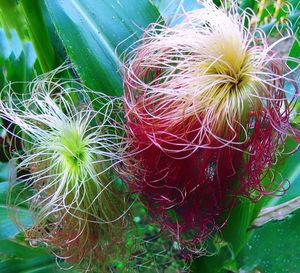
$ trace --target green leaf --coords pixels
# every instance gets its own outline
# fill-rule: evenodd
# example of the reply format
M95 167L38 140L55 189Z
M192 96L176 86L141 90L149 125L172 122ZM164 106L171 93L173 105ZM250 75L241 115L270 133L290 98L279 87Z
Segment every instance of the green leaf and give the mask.
M223 239L231 245L236 257L238 254L245 245L251 234L248 231L249 225L252 223L255 206L253 202L249 200L244 198L240 198L234 208L230 211L230 216L227 223L222 231Z
M47 72L57 67L60 63L52 45L51 40L46 23L43 13L43 2L40 0L31 1L33 0L21 0L21 4L23 9L27 24L27 28L32 42L39 60L41 68L42 68L43 72Z
M289 57L294 58L298 60L298 62L296 61L289 60L287 63L290 68L292 69L296 68L299 64L299 60L300 46L300 31L298 31L296 35L296 37L295 41L294 41L289 53Z
M122 82L119 70L120 68L119 59L115 52L116 47L118 46L118 53L122 53L128 46L141 37L142 31L148 24L156 21L159 16L158 10L150 1L144 0L121 0L114 2L106 0L99 1L91 0L46 0L46 4L58 33L65 47L68 54L84 84L95 90L102 90L111 95L122 95Z
M50 272L54 272L55 265L54 262L54 258L50 255L44 250L40 249L36 249L28 246L24 243L21 243L17 241L4 240L0 240L0 260L3 260L0 263L0 272L6 273L15 272Z
M278 273L291 272L299 272L300 264L300 256L298 255L300 252L300 212L298 209L294 214L284 221L271 222L256 230L248 244L239 257L239 262L242 272L258 272L265 273L274 272Z
M54 272L61 273L71 273L79 272L73 269L69 270L64 270L60 269L56 263L55 259L46 249L42 248L35 248L31 247L23 240L17 239L12 240L0 240L0 272L3 273L21 272L24 273L50 273ZM70 267L61 263L61 266Z
M300 176L300 150L295 153L281 158L277 164L277 168L276 168L278 175L277 179L288 179L289 181L290 187L284 195L273 198L269 197L266 197L256 204L253 211L253 218L257 215L262 207L266 206L269 207L285 203L299 196L300 196L300 188L298 183ZM245 237L250 238L250 240L245 247L238 256L240 260L248 259L247 257L255 254L256 250L250 252L253 254L246 253L252 248L256 248L255 243L256 245L257 236L260 236L261 232L268 234L269 232L272 239L266 238L266 245L271 245L272 242L274 246L274 249L270 247L268 251L269 255L275 257L278 251L277 246L282 243L284 239L278 242L279 234L276 234L275 230L277 230L276 225L280 225L284 222L288 222L290 218L295 216L288 216L288 220L280 222L272 222L265 224L262 228L258 229L246 230ZM251 258L251 262L244 261L248 265L242 268L252 270L255 266L251 268L250 264L259 265L258 269L266 268L264 272L297 272L290 270L284 271L284 268L273 270L273 267L269 268L268 263L272 264L273 263L271 258L266 260L263 258L257 262L252 259L259 259L260 255L264 255L264 236L260 244L256 258ZM286 142L287 148L285 149L290 150L295 147L295 142L290 138ZM297 216L300 221L300 211L298 210L293 214ZM282 228L277 231L283 234L285 228L283 224ZM289 230L286 231L286 236L289 236ZM288 223L287 228L292 228ZM250 218L249 224L252 222Z
M26 205L21 206L14 208L8 206L8 202L9 182L10 176L16 176L12 173L16 171L11 164L7 163L0 163L0 240L4 239L11 238L17 235L20 231L16 225L12 220L11 215L15 215L17 221L21 224L26 227L30 227L33 223L32 216ZM11 192L11 200L14 201L16 196L17 192Z
M20 230L12 220L9 213L13 213L17 215L17 221L23 226L28 227L32 226L33 222L32 220L32 216L28 209L18 208L10 208L5 204L0 204L0 240L5 239L12 238L21 232L20 231ZM5 186L3 182L0 187L0 200L3 201L3 194L7 194L7 192L1 192ZM10 210L17 210L14 212L8 210Z
M191 266L191 272L194 273L202 272L209 273L226 273L229 269L231 273L232 272L236 272L236 267L235 256L230 245L220 237L217 235L207 241L208 252L210 255L200 257L194 260Z
M273 206L288 201L300 195L300 188L298 183L295 183L299 180L300 174L300 151L299 151L291 155L287 155L278 160L276 170L278 174L277 179L281 179L284 178L289 180L291 186L285 195L274 198L268 197L263 198L259 203L253 203L252 201L242 198L238 202L232 210L231 210L229 218L226 225L222 230L222 237L224 241L233 252L233 257L238 257L245 246L251 237L257 230L249 229L252 222L264 205ZM202 257L196 260L192 266L196 268L194 272L198 272L197 270L204 268L208 268L211 272L223 272L226 268L226 264L233 260L223 250L215 256L207 257ZM295 141L290 138L289 137L286 144L287 146L286 150L292 150L296 145ZM269 273L274 271L265 271Z
M25 93L27 83L25 82L31 80L35 77L36 73L40 69L38 65L36 55L31 42L26 42L22 43L18 37L16 31L12 30L10 32L10 39L7 35L2 28L0 31L0 50L0 69L0 73L2 80L0 83L1 90L7 83L12 82L18 82L14 86L14 90L19 93Z
M77 272L74 270L70 270L66 271L60 270L55 261L55 258L44 248L34 248L29 246L27 242L24 241L20 235L16 237L16 235L20 232L9 216L9 213L12 213L13 208L8 208L7 203L7 199L9 187L9 182L7 182L10 173L15 170L10 170L11 166L7 163L0 163L0 273L23 272L32 273L41 272L39 273L61 272L67 272L65 273ZM32 219L31 214L24 204L22 207L14 208L16 210L15 215L17 215L17 220L23 225L28 227L32 225ZM11 198L14 200L15 196L13 191ZM67 267L69 266L62 264Z
M10 208L8 205L8 199L9 183L8 181L12 171L11 166L7 163L0 163L0 222L0 240L14 237L20 232L16 225L13 221L10 214L14 214L17 218L16 220L21 224L26 227L30 227L33 223L32 216L29 210L25 207ZM16 194L12 193L12 201L14 198Z
M246 10L244 9L249 8L253 10L254 10L256 3L256 1L254 0L243 0L240 5L241 9Z
M177 15L183 14L183 12L186 12L194 10L198 8L201 8L201 6L197 1L191 0L175 0L171 1L167 0L153 0L153 2L156 6L160 12L163 19L171 25L175 23L174 20L175 19Z
M18 35L21 39L23 41L28 37L27 33L25 20L23 11L20 6L18 1L16 0L0 0L0 21L8 36L10 35L10 33L11 29L15 29L17 31Z

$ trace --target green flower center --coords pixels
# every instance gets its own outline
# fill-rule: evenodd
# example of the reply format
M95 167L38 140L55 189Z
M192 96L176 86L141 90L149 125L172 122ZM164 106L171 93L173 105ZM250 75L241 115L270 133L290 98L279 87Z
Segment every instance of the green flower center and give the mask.
M85 138L83 132L80 131L80 128L78 128L74 125L70 125L63 130L61 135L58 140L59 148L58 152L62 164L62 168L66 169L68 171L73 174L79 174L83 167L90 163L91 156L88 150L88 139Z

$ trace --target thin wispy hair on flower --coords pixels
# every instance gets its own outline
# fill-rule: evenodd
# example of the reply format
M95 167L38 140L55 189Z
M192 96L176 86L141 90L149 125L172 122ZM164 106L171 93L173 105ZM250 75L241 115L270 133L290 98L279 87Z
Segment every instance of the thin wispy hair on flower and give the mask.
M135 149L136 155L123 164L124 177L134 191L138 192L156 220L165 228L172 231L180 241L188 245L194 245L204 240L208 235L222 227L226 220L223 216L223 211L232 207L232 196L244 196L253 200L257 200L265 195L285 190L282 181L275 180L276 174L272 167L284 151L286 137L292 137L299 143L299 131L290 125L299 91L296 79L292 77L299 71L299 60L291 57L281 56L276 49L281 44L295 37L288 27L284 36L281 32L276 42L271 43L266 35L251 20L252 12L240 10L234 1L220 7L215 6L212 1L202 0L200 9L182 14L178 24L170 26L162 23L150 24L140 41L133 45L129 53L125 52L124 77L125 94L123 98L126 112L127 124L127 137L134 144L126 152L131 153ZM297 66L292 70L286 65L287 60L293 62ZM292 87L287 90L287 85Z
M129 211L131 203L122 185L117 183L117 177L113 167L120 162L120 148L122 144L121 127L117 121L118 117L118 111L115 106L119 104L118 99L109 97L102 93L89 90L73 80L61 80L57 75L64 72L68 67L60 67L54 71L39 77L28 85L28 92L22 95L15 93L12 84L2 90L0 104L0 118L12 125L5 128L10 136L12 157L16 163L17 180L12 182L10 206L17 207L29 203L34 222L33 227L29 228L21 224L15 214L17 224L24 229L27 239L33 244L39 242L49 245L57 257L76 263L82 262L83 267L92 269L94 265L106 272L116 261L120 261L131 251L126 245L126 233L131 227L131 223Z

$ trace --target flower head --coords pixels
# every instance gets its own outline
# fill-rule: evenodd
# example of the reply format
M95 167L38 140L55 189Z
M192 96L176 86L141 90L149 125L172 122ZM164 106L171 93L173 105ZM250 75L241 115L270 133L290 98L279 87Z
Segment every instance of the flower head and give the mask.
M294 72L285 63L286 59L280 56L274 47L292 36L280 38L277 42L270 44L265 34L255 26L250 24L249 14L245 11L238 13L236 5L229 9L225 7L217 8L211 1L200 1L202 8L182 15L181 22L174 26L155 24L150 25L134 50L126 56L124 79L125 92L124 101L126 110L128 139L132 141L134 149L129 149L129 153L135 152L135 156L125 165L125 173L132 188L141 194L143 199L161 225L168 228L184 242L198 243L214 230L223 225L222 212L230 206L229 196L240 195L255 199L278 189L280 182L274 180L273 175L268 172L282 150L287 136L291 136L299 140L299 132L289 124L294 102L298 95L298 87L290 75ZM288 101L285 89L287 82L296 88L288 96L293 98ZM263 185L262 180L269 173L269 183Z
M20 133L11 130L10 134L22 144L21 151L14 149L14 156L18 162L17 171L25 170L29 171L29 175L20 175L13 187L21 186L26 189L18 193L18 197L14 202L18 205L30 202L30 206L34 216L34 227L26 231L29 240L43 242L51 245L58 256L76 262L92 260L105 269L115 259L120 259L125 253L125 232L131 222L124 217L129 208L128 201L121 188L116 187L115 182L117 178L112 167L120 161L118 153L121 138L118 134L119 127L114 119L114 106L115 100L100 93L94 93L89 90L84 90L74 82L66 81L58 81L53 78L61 69L48 75L40 77L29 86L29 93L21 97L14 93L11 88L3 90L0 105L0 116L16 126ZM24 199L24 193L29 189L34 189L34 195ZM97 95L97 99L91 100L89 95ZM98 110L94 110L93 104L97 104Z

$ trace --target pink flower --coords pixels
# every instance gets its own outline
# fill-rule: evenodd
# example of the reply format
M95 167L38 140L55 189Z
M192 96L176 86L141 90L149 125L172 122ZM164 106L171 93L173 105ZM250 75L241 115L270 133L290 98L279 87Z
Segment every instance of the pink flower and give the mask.
M234 203L232 196L243 196L255 200L266 194L272 193L282 186L280 181L274 180L275 175L270 170L283 150L286 137L290 136L299 141L299 131L290 126L290 119L294 103L299 91L295 82L291 77L292 72L285 64L285 60L275 50L276 45L289 37L283 37L273 44L269 43L264 33L255 27L244 27L245 21L249 21L249 15L245 12L238 14L235 5L231 10L219 9L209 1L201 1L203 8L184 15L182 22L173 27L157 24L150 25L136 48L126 56L124 83L125 88L124 101L126 112L128 141L133 145L125 151L125 162L123 167L124 177L134 191L139 194L157 222L170 231L182 242L189 246L193 246L204 240L212 232L220 228L225 221L223 212L230 209ZM286 83L290 83L294 86L293 99L288 100L284 88ZM267 183L262 183L263 178L267 178Z

